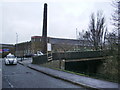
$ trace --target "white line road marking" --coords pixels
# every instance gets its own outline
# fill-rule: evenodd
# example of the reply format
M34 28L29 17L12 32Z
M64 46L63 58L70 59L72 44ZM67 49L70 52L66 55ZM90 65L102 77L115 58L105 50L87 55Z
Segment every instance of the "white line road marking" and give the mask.
M15 88L14 87L9 81L6 76L5 79L6 79L8 83L11 88Z

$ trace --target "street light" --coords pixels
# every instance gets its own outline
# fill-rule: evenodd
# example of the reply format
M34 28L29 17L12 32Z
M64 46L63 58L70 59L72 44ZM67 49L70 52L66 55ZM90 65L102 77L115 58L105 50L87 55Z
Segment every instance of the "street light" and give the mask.
M78 32L76 27L76 39L78 39L78 33L77 35Z
M18 38L18 34L16 32L16 52L15 53L17 57L17 48Z

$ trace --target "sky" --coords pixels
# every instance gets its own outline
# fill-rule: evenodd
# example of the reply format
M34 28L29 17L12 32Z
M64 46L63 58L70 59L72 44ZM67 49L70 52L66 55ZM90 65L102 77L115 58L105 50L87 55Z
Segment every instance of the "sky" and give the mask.
M48 33L48 37L64 38L71 39L76 39L76 29L77 27L77 32L81 32L83 30L87 30L88 28L90 17L91 13L97 13L97 11L102 10L106 19L106 24L108 28L108 30L111 30L111 20L110 22L111 15L113 12L113 8L111 4L112 2L112 0L2 0L2 2L0 2L0 27L1 31L0 34L1 38L0 39L0 43L9 44L15 44L16 42L20 43L23 42L30 41L32 35L33 36L40 36L42 35L43 21L43 11L44 3L47 3L48 5L48 28L47 26ZM17 37L18 35L18 39Z

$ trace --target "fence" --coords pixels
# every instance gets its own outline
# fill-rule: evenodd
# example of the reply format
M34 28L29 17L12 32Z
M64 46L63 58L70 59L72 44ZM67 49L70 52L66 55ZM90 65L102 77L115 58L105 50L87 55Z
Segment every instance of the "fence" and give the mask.
M52 53L52 59L53 60L61 60L65 59L66 60L70 60L75 59L73 60L78 59L91 58L104 57L102 56L108 55L104 53L106 52L102 51L86 51L84 52L71 52L57 53ZM39 56L33 57L33 64L42 64L48 62L48 58L49 60L48 56L51 56L51 55L41 55L43 56Z
M104 53L106 52L100 51L86 51L84 52L71 52L57 53L52 53L53 60L59 60L63 59L67 60L78 59L91 58L104 57L102 56L108 55Z
M43 55L41 56L36 56L32 57L33 59L32 65L33 64L42 64L47 62L48 60L47 59L47 55Z

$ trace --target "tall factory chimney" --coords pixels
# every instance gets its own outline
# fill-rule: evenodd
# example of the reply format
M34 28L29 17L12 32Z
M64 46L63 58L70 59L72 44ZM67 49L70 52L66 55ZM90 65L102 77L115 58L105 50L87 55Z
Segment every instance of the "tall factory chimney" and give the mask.
M47 52L47 3L45 3L44 6L43 19L43 26L42 39L42 51L45 55Z

